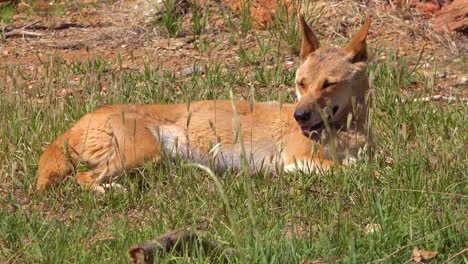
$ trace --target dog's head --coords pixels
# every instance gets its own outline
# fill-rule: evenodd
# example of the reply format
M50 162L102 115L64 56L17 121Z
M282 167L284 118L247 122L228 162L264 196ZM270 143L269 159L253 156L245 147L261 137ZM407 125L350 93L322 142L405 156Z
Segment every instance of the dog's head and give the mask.
M367 62L366 39L371 19L367 19L362 27L353 39L343 48L325 47L321 47L318 40L305 21L301 14L300 20L302 35L302 44L300 52L300 65L297 71L296 78L296 91L298 102L294 113L294 117L301 128L302 132L309 137L310 132L321 130L324 126L324 121L332 123L343 119L351 109L351 97L363 98L365 93L368 88L368 81L366 73Z

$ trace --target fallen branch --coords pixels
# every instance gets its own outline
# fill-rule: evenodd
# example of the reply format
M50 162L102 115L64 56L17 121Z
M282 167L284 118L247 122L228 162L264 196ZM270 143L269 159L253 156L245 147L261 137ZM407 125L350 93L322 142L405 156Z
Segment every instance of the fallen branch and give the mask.
M10 32L16 30L22 29L43 30L63 30L71 28L88 28L92 26L89 26L91 25L68 22L63 23L58 25L52 26L37 25L38 21L35 22L27 25L20 28L16 29L15 28L10 26L6 26L6 27L2 29L6 32Z
M62 30L72 28L87 28L90 26L85 24L74 23L70 22L71 23L63 23L58 25L52 28L55 30Z
M44 35L41 33L26 31L26 29L35 25L41 21L37 20L18 29L15 29L8 32L6 32L3 34L5 38L19 36L40 37Z
M138 264L154 263L154 258L155 254L160 254L172 252L179 254L195 252L192 249L199 247L203 248L203 251L214 256L231 256L235 254L233 248L225 248L218 243L201 236L195 232L183 229L179 229L165 234L153 240L147 241L142 244L135 245L129 248L128 252L133 263Z
M4 37L6 38L18 36L36 37L40 37L44 35L41 33L34 32L23 30L15 30L13 31L4 33Z

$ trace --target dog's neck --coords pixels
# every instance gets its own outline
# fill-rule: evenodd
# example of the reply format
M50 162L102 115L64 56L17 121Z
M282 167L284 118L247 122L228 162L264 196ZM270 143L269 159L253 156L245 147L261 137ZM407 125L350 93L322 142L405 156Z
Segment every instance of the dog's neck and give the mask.
M358 86L353 87L353 93L352 97L349 102L341 112L340 110L339 116L336 117L333 123L333 127L340 129L342 131L346 131L351 130L355 131L364 132L366 127L367 120L368 114L368 103L367 96L369 88L369 82L364 69L356 82ZM351 116L352 119L350 125L348 120Z

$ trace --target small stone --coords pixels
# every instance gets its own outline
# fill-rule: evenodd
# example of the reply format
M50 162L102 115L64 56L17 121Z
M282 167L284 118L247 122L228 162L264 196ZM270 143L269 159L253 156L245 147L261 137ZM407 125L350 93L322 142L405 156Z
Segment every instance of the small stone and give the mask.
M285 68L289 69L294 67L295 66L295 62L293 61L286 61L285 64Z
M204 72L203 68L202 68L198 66L191 66L193 67L188 67L182 70L181 74L184 76L189 75L196 73L202 73Z
M460 85L464 85L468 84L468 77L466 76L465 76L461 78L458 84Z
M437 78L444 79L446 78L447 74L446 72L440 72L438 73L437 74Z

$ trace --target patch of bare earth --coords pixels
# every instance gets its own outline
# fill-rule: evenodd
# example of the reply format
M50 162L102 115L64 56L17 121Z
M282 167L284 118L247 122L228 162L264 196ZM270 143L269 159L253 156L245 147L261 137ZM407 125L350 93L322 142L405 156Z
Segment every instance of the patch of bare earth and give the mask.
M233 0L217 1L199 1L210 9L209 27L201 37L211 44L209 54L195 51L192 42L201 40L191 37L189 18L184 19L184 31L179 38L168 38L163 29L147 22L157 11L159 1L139 0L107 2L84 0L85 8L65 7L65 14L59 17L50 14L34 17L22 12L15 16L15 21L9 25L2 25L6 29L14 29L30 25L27 30L41 35L39 37L21 36L7 38L0 46L0 61L4 64L22 64L27 69L42 61L47 61L50 54L58 55L66 62L75 62L94 58L113 59L119 56L122 62L123 68L138 70L145 64L158 65L178 71L195 63L207 62L214 58L223 58L226 66L236 58L239 46L255 45L255 38L238 38L238 45L230 45L225 35L226 27L222 18L222 8L232 7L237 14L242 11L242 1ZM313 27L324 43L344 43L361 23L366 16L372 16L373 22L369 38L372 46L379 51L374 60L386 59L393 51L400 56L409 57L410 63L417 64L420 51L424 48L423 60L426 64L421 70L430 71L435 64L439 67L444 88L453 84L458 84L465 74L459 66L460 59L466 58L466 36L456 32L441 31L435 32L432 26L433 22L422 5L402 5L397 1L314 1L301 7L301 11L314 20ZM251 15L264 27L278 14L274 11L278 4L276 0L256 0L251 5ZM289 0L284 0L283 4L288 7L289 12L294 12ZM255 33L269 34L261 28L253 31Z
M140 69L145 63L166 66L177 70L185 65L193 65L194 61L206 59L196 55L192 48L193 37L167 38L163 29L156 27L147 21L157 12L157 1L135 0L137 1L116 1L110 4L106 1L96 1L92 6L72 11L67 11L62 17L38 16L33 18L21 13L15 16L15 21L9 25L3 25L3 29L10 30L24 27L29 32L34 32L37 36L24 35L8 38L0 45L0 61L4 64L19 64L25 66L31 66L47 60L51 54L61 57L65 62L69 63L97 58L112 60L119 56L125 68Z

